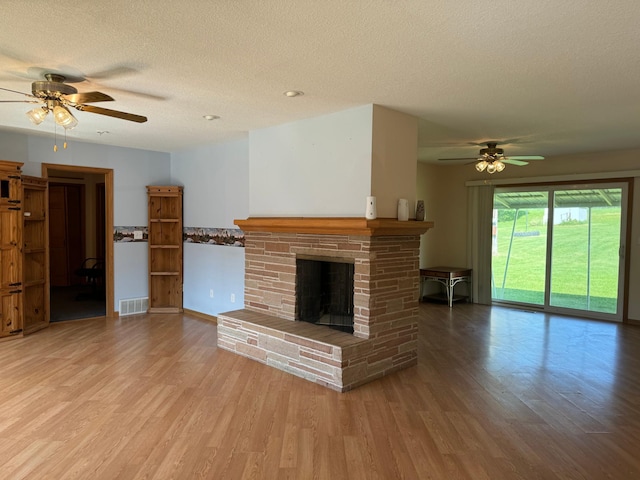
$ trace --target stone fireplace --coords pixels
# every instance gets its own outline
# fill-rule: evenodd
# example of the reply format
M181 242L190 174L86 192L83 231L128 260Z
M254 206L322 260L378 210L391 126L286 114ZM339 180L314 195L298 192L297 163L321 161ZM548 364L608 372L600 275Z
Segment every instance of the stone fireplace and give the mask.
M432 227L432 222L398 221L389 219L367 220L359 218L251 218L234 222L245 232L245 304L243 309L218 315L218 346L339 391L345 391L395 371L415 364L417 360L417 327L419 280L419 258L420 235ZM310 310L317 316L331 316L319 298L312 308L299 304L299 287L298 270L304 261L352 265L353 291L346 293L339 287L327 294L337 298L333 313L335 317L348 317L341 305L352 298L353 334L316 323L298 320ZM349 277L346 273L324 272L325 277L333 275Z

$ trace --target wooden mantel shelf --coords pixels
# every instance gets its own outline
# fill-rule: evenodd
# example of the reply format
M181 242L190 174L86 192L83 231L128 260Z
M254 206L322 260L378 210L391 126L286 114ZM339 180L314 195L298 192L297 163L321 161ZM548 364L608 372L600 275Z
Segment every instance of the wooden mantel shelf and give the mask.
M316 234L343 235L378 236L421 235L434 226L432 221L399 221L395 219L383 218L372 220L355 217L251 217L244 220L237 219L233 222L245 232L270 232Z

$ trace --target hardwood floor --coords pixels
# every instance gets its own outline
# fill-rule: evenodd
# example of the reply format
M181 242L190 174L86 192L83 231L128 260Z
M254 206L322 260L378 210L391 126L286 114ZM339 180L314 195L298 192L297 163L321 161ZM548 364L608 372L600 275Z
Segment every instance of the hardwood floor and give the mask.
M383 479L640 479L640 328L460 303L452 309L442 305L421 304L419 365L342 394L216 348L216 326L187 315L151 315L58 324L25 338L0 342L0 479L119 479L148 478Z

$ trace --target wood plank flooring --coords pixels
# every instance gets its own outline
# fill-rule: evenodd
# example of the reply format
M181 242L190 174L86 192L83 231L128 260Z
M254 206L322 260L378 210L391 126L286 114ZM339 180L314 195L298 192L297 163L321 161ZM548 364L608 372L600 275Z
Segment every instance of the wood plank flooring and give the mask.
M185 315L148 315L57 324L28 337L0 343L0 478L5 479L312 479L640 479L640 328L468 304L453 307L424 303L420 307L419 365L342 394L216 348L216 325Z

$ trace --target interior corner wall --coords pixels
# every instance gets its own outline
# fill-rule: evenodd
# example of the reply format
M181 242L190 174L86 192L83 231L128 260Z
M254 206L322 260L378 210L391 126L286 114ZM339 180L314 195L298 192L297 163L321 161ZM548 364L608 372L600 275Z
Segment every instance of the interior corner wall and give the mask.
M147 226L147 203L145 186L152 184L166 184L170 178L170 155L166 153L86 143L68 139L68 149L52 152L53 137L6 131L0 131L0 159L24 162L23 174L41 177L41 163L93 167L114 169L114 226ZM142 297L148 296L148 266L147 243L131 243L126 244L118 243L114 244L114 309L118 311L120 299Z
M438 203L437 186L438 180L434 166L419 161L417 167L416 190L416 200L424 200L425 208L425 221L434 221L434 226L421 236L419 262L421 269L436 266L440 261L438 250L433 247L435 240L434 234L440 223L434 219L438 211L435 207Z
M441 265L463 267L467 265L467 216L467 195L464 178L452 174L451 167L424 163L420 162L417 184L423 192L425 203L425 219L434 222L434 227L424 235L426 241L421 243L420 265L423 268Z
M380 106L373 105L371 194L376 197L377 216L381 218L396 218L398 199L402 198L409 200L409 218L415 218L417 162L418 122L416 117Z
M249 216L329 216L364 217L367 196L371 195L371 172L373 105L366 105L344 111L250 132L249 139L250 168L249 173Z
M237 229L233 220L247 218L249 214L249 140L231 142L171 153L171 178L173 183L184 186L183 201L184 227ZM184 275L183 304L184 308L214 316L222 312L241 308L244 304L244 248L230 246L184 243ZM231 302L232 294L236 302Z

